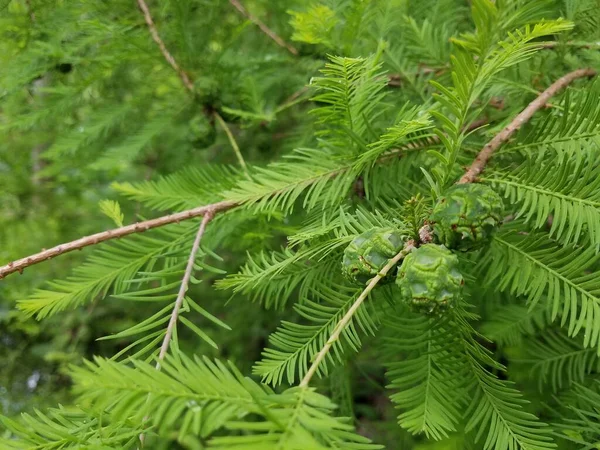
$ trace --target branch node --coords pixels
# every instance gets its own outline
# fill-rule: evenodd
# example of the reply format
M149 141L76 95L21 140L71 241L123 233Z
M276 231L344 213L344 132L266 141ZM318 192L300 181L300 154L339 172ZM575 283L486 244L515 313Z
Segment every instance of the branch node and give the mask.
M430 243L433 241L433 237L431 228L429 224L425 224L418 231L420 242L424 244Z

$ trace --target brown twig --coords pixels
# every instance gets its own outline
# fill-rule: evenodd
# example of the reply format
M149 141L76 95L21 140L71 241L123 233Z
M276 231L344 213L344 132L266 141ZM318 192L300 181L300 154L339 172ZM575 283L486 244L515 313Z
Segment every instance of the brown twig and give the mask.
M230 129L220 115L215 111L213 114L219 126L223 129L226 134L230 144L237 158L239 163L247 178L251 180L249 173L248 168L242 155L241 151L237 142Z
M173 309L169 323L161 347L156 365L156 370L160 369L160 363L165 357L169 348L170 343L173 332L178 320L179 312L183 303L183 300L187 291L201 240L205 232L207 226L214 216L215 210L209 210L204 215L193 244L184 274Z
M194 92L194 86L189 76L178 64L166 47L159 35L151 14L145 0L137 0L139 6L144 16L147 25L153 39L159 47L164 57L171 66L178 74L186 88L191 92Z
M397 264L399 260L405 257L415 246L415 242L411 240L405 244L404 248L389 261L369 283L345 314L338 322L326 343L315 357L311 365L299 385L301 387L307 387L310 381L316 372L320 364L326 356L335 342L339 339L340 335L352 319L358 309L370 293L376 286L381 279Z
M220 202L199 207L185 211L137 223L87 236L40 252L22 259L11 262L4 266L0 267L0 279L14 272L21 272L26 268L30 266L50 259L56 256L103 242L109 240L148 230L200 216L212 215L223 212L238 206L237 202L225 200Z
M495 151L511 138L516 131L524 124L528 122L537 111L545 107L549 99L575 80L580 78L595 76L597 72L590 68L576 70L560 78L544 91L519 114L499 133L490 141L485 145L468 169L458 182L459 184L470 183L476 180L477 176L482 172Z
M305 85L291 95L285 100L283 102L279 108L286 107L284 106L294 102L305 93L309 91L311 87L310 85Z
M243 15L249 20L256 25L268 36L280 46L287 49L291 53L296 56L298 55L298 50L286 42L259 19L248 11L238 0L229 0L232 5Z
M199 248L201 240L206 230L208 224L214 216L214 211L209 211L204 215L192 246L184 274L175 302L163 341L160 350L157 362L155 366L156 370L160 370L161 366L160 364L164 359L168 351L173 333L177 323L182 304L189 286L189 282L193 271L194 265ZM145 434L143 433L138 436L142 447L145 445ZM144 423L151 417L147 414L143 419Z
M555 41L551 41L543 44L541 48L546 49L551 49L562 46L576 47L580 48L591 49L596 49L600 48L600 42L579 42L573 41L563 42Z

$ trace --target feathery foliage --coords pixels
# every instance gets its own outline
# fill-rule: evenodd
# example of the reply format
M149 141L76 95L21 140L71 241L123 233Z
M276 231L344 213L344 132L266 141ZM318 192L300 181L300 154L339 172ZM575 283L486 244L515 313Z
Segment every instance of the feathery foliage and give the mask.
M589 80L600 70L598 0L322 0L279 2L259 0L82 1L13 0L0 8L0 166L0 257L6 264L51 245L165 213L166 221L205 211L205 216L129 235L117 227L110 242L86 242L95 248L37 266L37 255L0 270L25 272L0 282L0 395L0 447L11 449L103 449L164 448L264 450L407 448L417 450L580 450L599 446L600 253L599 82ZM464 185L464 205L445 205L455 224L481 244L474 251L442 250L449 260L414 262L423 245L438 245L440 222L432 223L432 212L454 198L445 194L473 163L478 170L474 182L498 204L488 208L482 198L468 198L472 185ZM583 67L589 70L528 109L532 116L515 123L515 117L558 79ZM419 270L419 283L406 277L405 264ZM28 401L13 401L19 385ZM448 291L447 277L462 281Z
M530 305L535 306L545 294L552 306L551 319L555 319L560 315L561 326L567 326L569 336L575 336L584 328L584 346L597 346L600 335L600 322L597 317L600 310L599 285L596 277L587 271L598 261L599 255L593 247L585 249L572 246L561 247L543 233L520 234L512 227L507 226L504 232L495 237L490 251L484 258L482 266L485 266L487 283L494 284L501 290L507 290L513 294L526 296Z

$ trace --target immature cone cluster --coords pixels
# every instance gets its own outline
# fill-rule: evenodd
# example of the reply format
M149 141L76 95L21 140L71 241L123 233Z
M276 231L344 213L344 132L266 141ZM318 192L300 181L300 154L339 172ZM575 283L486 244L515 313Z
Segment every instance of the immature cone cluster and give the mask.
M434 244L427 244L413 250L413 251L405 257L398 271L396 283L400 289L404 301L410 305L416 311L431 315L443 313L447 309L453 306L460 297L464 283L464 279L458 268L458 258L449 250L443 246Z
M435 243L430 243L431 236L427 226L422 228L423 232L420 236L421 246L414 249L404 257L397 271L396 283L399 288L403 301L419 312L428 315L438 315L457 304L462 294L464 279L459 269L459 259L452 251L467 251L479 249L486 245L501 221L503 206L502 198L487 186L476 184L460 184L451 187L435 206L428 222L432 226ZM352 281L363 285L371 279L396 255L404 248L405 238L394 228L374 228L355 238L344 252L343 273ZM392 282L394 271L390 270L379 284Z
M348 246L345 250L342 266L343 274L350 280L355 283L363 285L379 273L379 271L404 247L405 239L398 230L391 228L374 228L357 236ZM393 275L390 271L379 283L384 284L393 281Z
M488 243L494 231L501 222L503 206L502 198L488 186L470 183L454 185L446 193L437 203L430 218L436 243L442 244L448 248L461 251L469 251L479 249Z

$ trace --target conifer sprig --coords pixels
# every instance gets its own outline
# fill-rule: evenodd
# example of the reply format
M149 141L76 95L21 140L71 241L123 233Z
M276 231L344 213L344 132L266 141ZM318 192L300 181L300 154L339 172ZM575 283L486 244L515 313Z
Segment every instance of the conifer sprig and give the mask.
M467 171L460 179L458 183L466 183L473 182L483 170L494 153L498 149L513 136L513 134L532 118L535 113L546 105L549 99L574 81L579 78L595 76L597 72L594 69L588 68L577 70L565 75L556 81L543 92L518 115L499 133L489 142L484 146Z

